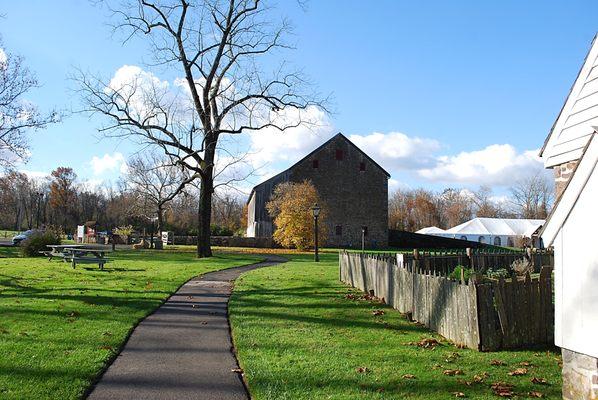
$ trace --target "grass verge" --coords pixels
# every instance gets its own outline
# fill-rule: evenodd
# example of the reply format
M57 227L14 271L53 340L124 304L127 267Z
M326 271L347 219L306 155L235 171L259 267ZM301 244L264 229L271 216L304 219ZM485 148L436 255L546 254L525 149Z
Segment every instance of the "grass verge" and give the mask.
M209 259L196 259L193 252L169 251L142 251L138 252L117 252L112 262L106 265L105 271L99 271L97 266L83 265L74 270L68 264L57 261L48 262L46 258L0 258L0 399L79 399L90 384L119 350L135 325L160 305L169 295L190 278L206 272L255 262L259 257L248 255L221 254ZM0 252L6 256L14 255L1 247Z
M475 399L499 399L491 385L500 382L518 398L541 396L558 400L561 396L560 357L556 352L547 350L482 353L467 349L459 349L421 326L409 322L398 312L377 302L361 298L361 293L342 284L338 279L338 256L323 253L320 264L313 263L311 256L292 254L290 263L249 272L237 280L230 304L233 337L253 400L272 399L446 399L460 397ZM425 344L427 339L437 340L440 344L426 348L418 347L415 343Z

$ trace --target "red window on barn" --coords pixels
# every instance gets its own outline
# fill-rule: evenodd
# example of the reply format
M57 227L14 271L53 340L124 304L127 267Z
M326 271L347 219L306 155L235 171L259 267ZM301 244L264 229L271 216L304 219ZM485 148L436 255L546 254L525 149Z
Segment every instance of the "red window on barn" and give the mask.
M361 171L365 171L366 169L366 167L365 162L360 162L359 166L359 170Z
M341 161L339 160L343 160L343 151L339 149L336 150L335 159Z
M315 169L319 168L319 160L315 159L317 160L313 160L312 163L312 167Z

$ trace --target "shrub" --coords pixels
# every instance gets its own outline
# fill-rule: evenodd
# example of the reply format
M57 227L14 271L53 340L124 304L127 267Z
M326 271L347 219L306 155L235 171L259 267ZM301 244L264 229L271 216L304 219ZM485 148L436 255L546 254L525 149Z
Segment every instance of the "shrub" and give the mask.
M230 228L213 224L212 224L210 228L211 230L211 235L214 236L233 236L233 232Z
M40 251L48 251L47 245L57 244L61 244L61 239L59 234L52 230L47 230L44 232L36 232L27 239L20 243L20 249L22 256L26 257L30 257L41 256Z
M498 268L500 269L491 269L486 272L487 276L492 279L497 279L501 278L506 279L511 277L511 275L507 269L503 268Z
M469 278L474 271L473 270L460 265L453 270L449 276L449 278L457 280L461 280L461 271L463 271L465 282L468 282Z

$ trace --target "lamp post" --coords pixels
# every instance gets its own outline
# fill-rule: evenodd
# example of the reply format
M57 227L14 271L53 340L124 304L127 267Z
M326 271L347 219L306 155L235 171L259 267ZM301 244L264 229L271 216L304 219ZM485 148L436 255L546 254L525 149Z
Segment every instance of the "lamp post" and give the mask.
M315 258L315 262L319 262L318 245L318 217L320 213L321 209L318 205L317 202L311 209L313 214L314 220L314 239Z
M367 227L365 226L360 227L362 228L362 252L364 252L365 248L365 238L367 231Z

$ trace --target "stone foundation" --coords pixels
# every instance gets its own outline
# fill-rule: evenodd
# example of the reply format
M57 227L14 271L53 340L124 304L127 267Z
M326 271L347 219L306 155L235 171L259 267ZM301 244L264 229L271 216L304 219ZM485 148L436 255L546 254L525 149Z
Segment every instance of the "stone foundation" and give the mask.
M572 161L554 167L555 183L555 192L557 200L559 198L571 177L572 174L578 162L579 161Z
M562 349L563 367L562 372L563 384L562 393L565 400L598 399L598 359L593 357L571 351L572 350Z

